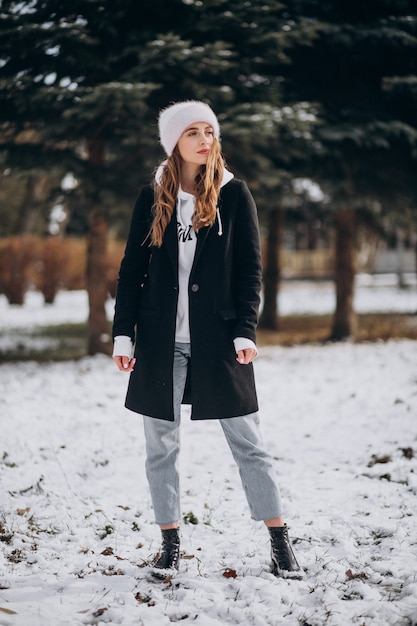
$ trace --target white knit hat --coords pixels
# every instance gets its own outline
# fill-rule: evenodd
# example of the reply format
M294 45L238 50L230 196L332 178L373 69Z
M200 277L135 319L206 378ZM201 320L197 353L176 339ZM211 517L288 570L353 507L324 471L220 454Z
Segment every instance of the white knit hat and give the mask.
M178 141L185 129L193 123L202 122L208 123L213 129L215 138L219 139L220 135L220 127L216 116L208 104L200 101L184 101L173 104L161 111L159 117L159 129L160 141L167 155L171 155Z

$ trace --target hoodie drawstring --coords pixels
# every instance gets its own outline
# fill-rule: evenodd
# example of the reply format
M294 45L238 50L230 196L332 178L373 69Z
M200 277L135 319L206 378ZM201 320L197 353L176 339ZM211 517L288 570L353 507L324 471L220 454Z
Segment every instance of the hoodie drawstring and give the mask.
M219 207L217 207L216 212L217 212L218 226L218 235L221 236L222 236L223 232L222 225L222 223L220 215Z

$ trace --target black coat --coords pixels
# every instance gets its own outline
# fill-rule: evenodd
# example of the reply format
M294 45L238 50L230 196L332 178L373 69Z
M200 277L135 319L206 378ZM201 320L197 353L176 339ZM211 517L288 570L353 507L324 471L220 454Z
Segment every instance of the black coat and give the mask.
M233 179L222 188L219 199L222 235L218 218L213 226L201 228L198 232L195 256L189 282L189 301L191 348L191 359L183 403L192 405L192 419L226 418L250 414L258 409L252 364L244 365L237 362L233 342L235 337L245 337L255 341L255 337L261 285L261 265L259 231L256 207L246 183ZM178 245L176 219L172 219L165 231L163 245L159 248L143 243L149 231L152 217L153 191L152 186L146 186L141 191L135 204L126 248L119 275L113 331L113 336L129 335L135 343L136 366L130 377L126 400L126 407L139 413L167 420L173 420L173 383L172 379L178 288Z

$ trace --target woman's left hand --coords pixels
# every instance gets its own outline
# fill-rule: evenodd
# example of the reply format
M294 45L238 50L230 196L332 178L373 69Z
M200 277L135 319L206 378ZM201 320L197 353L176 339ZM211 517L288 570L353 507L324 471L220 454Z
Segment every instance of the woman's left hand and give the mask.
M237 361L241 364L248 364L252 362L255 358L257 356L257 352L253 349L252 348L248 348L243 350L239 350L237 353Z
M136 358L131 358L127 356L117 356L119 355L112 357L115 362L119 370L129 373L133 371L135 363L136 363Z

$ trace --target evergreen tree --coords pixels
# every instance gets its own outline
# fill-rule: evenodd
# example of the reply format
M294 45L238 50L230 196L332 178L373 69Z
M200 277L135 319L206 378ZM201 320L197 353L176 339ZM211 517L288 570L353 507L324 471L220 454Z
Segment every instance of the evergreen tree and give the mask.
M72 194L73 214L89 216L88 288L90 304L89 353L108 349L105 310L105 249L110 217L115 222L114 207L124 206L139 186L150 178L152 166L158 158L155 118L159 109L175 99L198 98L211 102L224 125L226 152L240 173L247 173L251 184L258 187L261 202L280 186L279 163L289 164L289 150L279 149L279 141L291 116L279 111L280 79L276 63L286 63L294 35L286 30L282 3L272 0L265 3L213 0L198 2L147 0L139 4L131 0L36 1L26 4L4 0L2 7L2 30L0 41L2 52L0 117L3 133L2 148L7 150L7 162L12 171L24 170L29 174L35 166L58 175L72 170L79 184Z
M415 115L402 115L390 105L387 86L406 85L409 94L415 84L417 51L417 20L414 4L411 0L370 0L366 2L337 0L330 2L319 0L291 0L287 5L294 28L306 29L306 23L316 30L314 45L296 47L292 53L292 63L285 72L287 96L290 100L305 100L318 103L321 123L316 129L315 138L319 150L310 170L330 194L337 211L335 215L337 232L335 273L337 302L331 338L340 339L353 335L355 321L353 307L354 283L354 254L356 209L371 199L381 198L382 179L390 175L389 186L395 187L397 179L405 178L410 182L410 173L415 169L417 129ZM408 185L404 190L412 204L415 185Z
M169 3L158 1L137 3L133 0L42 0L25 3L4 0L1 5L1 73L0 118L2 138L3 161L12 169L24 170L29 174L35 166L43 170L65 173L71 170L79 182L75 197L88 215L89 235L87 283L90 310L88 353L110 350L109 331L104 306L106 298L106 247L111 210L128 196L131 203L138 186L149 179L156 154L155 108L172 97L208 96L199 85L213 84L215 74L228 68L222 47L215 43L195 46L171 30L176 23L191 29L192 8L178 0Z
M261 3L236 0L209 0L200 4L202 30L209 37L215 35L225 42L234 55L231 70L227 72L226 107L222 122L224 151L235 172L247 180L254 193L260 212L262 229L265 233L265 247L263 281L264 299L260 322L261 328L278 329L279 321L277 306L281 274L279 249L282 243L285 208L285 198L291 177L300 173L311 152L311 127L316 123L315 106L304 102L287 102L284 107L282 96L282 71L291 61L291 50L298 45L307 45L315 37L314 29L309 27L294 30L289 27L286 3L273 0ZM220 112L223 107L223 102L219 102Z

